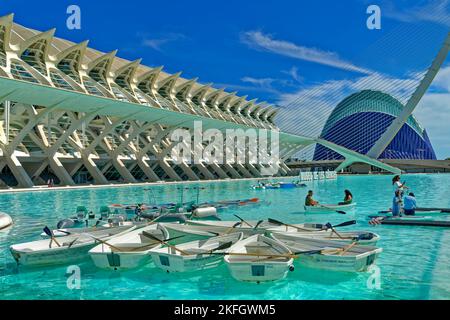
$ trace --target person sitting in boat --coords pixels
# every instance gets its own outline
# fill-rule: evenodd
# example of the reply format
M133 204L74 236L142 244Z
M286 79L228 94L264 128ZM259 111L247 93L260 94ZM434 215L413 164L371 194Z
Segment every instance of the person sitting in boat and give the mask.
M403 197L404 191L404 189L408 189L404 181L403 183L400 181L401 179L399 175L397 175L392 179L392 183L395 189L394 193L395 192L398 190L400 191L401 195L401 197Z
M347 189L345 190L344 191L345 195L344 200L343 202L339 202L338 205L347 205L351 204L353 200L353 196L351 192Z
M305 200L305 206L315 206L319 205L319 202L314 200L313 197L313 191L311 190L309 190Z
M399 216L400 214L403 202L401 192L400 190L396 190L395 195L393 199L392 210L392 215L395 217Z
M415 215L415 211L417 207L417 204L416 199L414 193L410 192L404 199L404 207L403 207L405 216L406 215Z
M140 216L143 210L142 205L140 202L135 208L135 214L138 218Z

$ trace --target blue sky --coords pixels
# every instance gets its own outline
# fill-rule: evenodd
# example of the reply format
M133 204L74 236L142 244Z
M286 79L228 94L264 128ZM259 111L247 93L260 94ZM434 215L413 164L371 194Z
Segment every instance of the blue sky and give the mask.
M2 0L0 14L14 12L16 22L42 31L55 27L57 36L77 42L89 39L91 47L107 52L118 48L118 56L132 60L143 58L143 64L154 66L164 65L166 71L172 73L182 71L185 78L199 77L200 82L207 83L212 82L218 87L264 101L285 105L296 99L303 99L302 111L317 103L303 97L324 92L334 99L326 98L333 105L345 94L360 88L360 83L369 84L388 79L398 83L394 90L406 84L430 64L450 28L450 0L396 1L368 1L362 0L330 1L240 1L232 0L220 2L206 1L109 1L97 0L47 1ZM450 58L415 113L427 129L439 157L450 157L450 131L442 114L450 115ZM366 9L372 3L381 7L382 30L369 30L366 26ZM81 30L67 30L66 25L66 9L71 3L81 7ZM293 110L292 122L285 125L301 129L301 110ZM375 79L373 73L380 75ZM315 98L324 100L325 96Z

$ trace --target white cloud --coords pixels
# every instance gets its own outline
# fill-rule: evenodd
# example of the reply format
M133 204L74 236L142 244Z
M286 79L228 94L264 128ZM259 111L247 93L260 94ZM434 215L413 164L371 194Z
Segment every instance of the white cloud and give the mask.
M269 52L297 59L321 64L341 69L367 74L373 73L371 70L357 66L340 58L337 53L329 51L324 51L317 48L301 46L294 43L282 40L273 39L271 35L265 34L259 31L249 31L241 34L241 41L252 48Z
M298 69L295 65L288 70L285 70L281 72L293 77L291 78L298 82L302 82L303 81L303 77L299 75L298 70Z
M436 77L433 82L433 87L444 90L448 92L450 92L450 65L446 67L442 68L436 76Z
M365 89L378 90L388 93L404 103L409 99L420 79L399 79L380 74L372 74L366 76L360 77L350 80L332 80L302 88L295 93L281 94L278 99L277 104L283 107L277 118L278 123L282 129L292 133L301 134L312 136L319 136L329 115L339 102L351 94Z
M145 36L142 40L141 44L146 47L148 47L158 51L162 51L162 49L163 45L167 44L167 43L186 38L183 34L175 33L169 33L157 38L146 38Z
M271 88L272 83L276 80L272 78L255 78L247 76L240 79L242 80L240 81L249 83L262 87Z
M443 25L449 27L450 25L450 0L431 0L423 5L419 5L408 8L409 9L400 10L394 7L393 2L386 2L382 7L382 14L383 14L390 18L404 22L412 23L420 21L424 21L431 22Z

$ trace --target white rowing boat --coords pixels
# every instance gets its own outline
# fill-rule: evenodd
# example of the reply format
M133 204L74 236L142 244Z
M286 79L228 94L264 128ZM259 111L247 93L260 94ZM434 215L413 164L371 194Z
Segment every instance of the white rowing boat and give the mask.
M170 238L176 238L181 237L178 243L183 242L183 243L198 240L203 240L211 238L219 235L219 233L212 231L210 227L206 226L189 225L176 223L163 223L164 227L168 230ZM174 242L175 244L178 242Z
M18 264L29 266L39 266L61 264L72 263L84 258L90 249L97 244L96 238L105 241L133 230L135 226L124 226L120 227L110 228L94 231L89 233L73 234L58 238L34 241L10 246L11 253Z
M161 243L155 239L163 240L167 240L169 237L168 231L160 224L153 224L148 226L137 229L120 236L113 238L106 243L102 243L93 248L89 252L89 254L96 266L100 268L117 270L120 269L129 269L136 268L143 265L150 260L149 251L152 249L161 247Z
M276 240L272 239L260 234L250 237L237 243L230 249L224 259L233 278L240 281L255 282L259 283L264 282L280 280L286 277L288 271L293 271L293 260L291 251L282 243Z
M278 229L272 229L266 230L276 235L288 235L301 239L314 239L319 240L332 241L338 245L343 246L351 243L357 241L360 245L364 245L373 246L380 240L380 236L378 234L366 231L351 231L334 233L331 229L321 231L313 232L296 232L296 228L288 227L287 231Z
M251 235L263 233L267 230L279 230L281 231L286 229L286 227L266 221L262 222L256 221L249 221L243 222L236 226L237 221L206 221L188 220L186 223L190 226L198 226L203 227L202 231L207 231L220 234L226 233L237 232L243 232L245 237L251 236ZM302 224L293 224L293 226L297 227L299 231L302 230L306 232L319 231L323 229L324 225L320 224L315 224L306 223Z
M0 232L4 232L8 231L11 226L13 225L13 221L11 217L7 214L2 212L0 212Z
M315 206L304 206L304 209L306 213L318 213L316 214L325 213L330 213L338 211L350 211L355 209L357 204L356 203L352 203L350 204L343 205L331 204L319 204Z
M150 254L155 265L159 268L167 272L188 272L209 269L216 267L223 261L223 255L220 254L228 251L230 248L243 238L243 233L234 233L227 235L214 237L206 240L199 240L181 244L174 247L167 246L150 250Z
M74 234L89 233L95 231L103 230L111 228L127 226L130 227L135 226L138 228L147 225L148 223L144 221L122 221L115 223L107 223L97 226L99 227L92 226L94 227L80 228L63 228L51 230L55 238L63 237L69 234ZM43 232L39 235L44 239L49 238L49 235Z
M367 246L355 244L348 244L344 246L338 244L334 241L329 241L310 238L301 238L286 234L271 234L273 238L283 243L292 251L300 255L298 261L299 265L311 268L323 269L347 272L365 272L371 265L375 264L377 258L383 249L372 246ZM304 254L299 254L302 252L309 252L314 253Z

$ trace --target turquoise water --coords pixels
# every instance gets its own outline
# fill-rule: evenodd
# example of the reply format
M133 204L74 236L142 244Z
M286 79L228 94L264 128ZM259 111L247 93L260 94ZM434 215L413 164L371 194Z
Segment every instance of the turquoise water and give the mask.
M308 187L315 191L317 199L323 203L340 202L345 188L351 189L358 204L356 212L345 215L335 214L323 214L305 215L302 211L302 205L307 189L255 191L248 187L253 183L248 181L209 183L202 183L207 188L200 194L200 201L258 197L268 202L266 205L229 210L220 215L225 220L233 220L235 213L249 220L263 219L269 217L288 222L304 222L337 223L354 219L358 220L358 224L344 230L361 229L377 232L382 238L378 245L384 249L377 263L381 280L379 288L367 285L372 273L351 274L320 271L298 267L284 280L269 284L241 283L232 279L224 265L217 269L188 274L166 274L151 264L139 270L123 272L113 272L98 270L88 258L79 264L81 271L81 290L71 290L67 288L67 266L28 269L23 267L17 267L8 250L11 244L39 239L39 235L45 225L54 226L61 219L73 214L77 205L84 205L97 212L101 204L151 202L156 198L158 202L179 201L178 185L156 186L132 186L128 187L0 194L0 210L11 214L15 222L13 229L7 234L0 234L0 299L450 299L450 230L435 228L391 226L368 226L367 215L389 208L393 192L389 176L343 176L333 181L308 182ZM450 175L405 175L403 178L416 194L420 206L450 207ZM185 200L195 199L195 191L185 191Z

